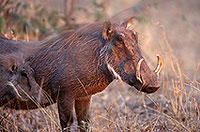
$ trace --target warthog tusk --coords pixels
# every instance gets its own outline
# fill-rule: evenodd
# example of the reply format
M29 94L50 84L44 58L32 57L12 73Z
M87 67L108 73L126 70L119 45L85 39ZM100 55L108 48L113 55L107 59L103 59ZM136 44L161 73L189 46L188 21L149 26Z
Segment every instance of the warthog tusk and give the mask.
M13 88L17 95L18 95L21 99L22 97L19 93L17 89L12 82L8 82L7 84Z
M158 59L158 63L157 66L154 71L157 75L158 77L159 75L159 74L162 68L162 61L159 54L156 55Z
M140 60L137 65L136 70L136 76L137 80L138 80L142 83L141 75L140 74L140 70L141 64L144 59L143 58L141 59Z

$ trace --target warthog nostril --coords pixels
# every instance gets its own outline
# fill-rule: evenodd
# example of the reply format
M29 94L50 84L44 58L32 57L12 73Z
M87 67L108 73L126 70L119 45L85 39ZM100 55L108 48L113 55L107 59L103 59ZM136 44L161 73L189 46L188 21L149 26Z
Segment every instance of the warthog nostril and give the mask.
M152 87L147 85L143 85L141 89L142 92L149 93L153 93L159 89L159 86L155 87Z
M146 87L146 89L145 87L143 91L147 93L153 93L159 89L159 87Z
M148 93L152 93L153 92L153 88L147 88L146 91Z

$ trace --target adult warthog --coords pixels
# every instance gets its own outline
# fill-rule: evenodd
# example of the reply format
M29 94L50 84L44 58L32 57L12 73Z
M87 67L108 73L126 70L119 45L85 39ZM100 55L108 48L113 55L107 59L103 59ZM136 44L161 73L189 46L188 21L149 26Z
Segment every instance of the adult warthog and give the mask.
M154 71L150 70L146 62L142 56L138 44L138 38L137 33L129 28L133 18L131 18L120 25L107 22L102 23L100 22L89 24L77 30L69 36L60 35L60 36L50 40L44 44L42 48L32 56L26 60L35 71L36 82L43 84L43 89L50 94L54 101L57 101L61 125L63 130L68 131L73 121L73 110L74 106L80 130L83 131L87 129L87 124L89 121L89 109L91 96L96 93L103 91L114 79L118 79L130 85L143 92L149 93L153 93L159 88L158 81L158 75L161 69L162 65L160 57L158 55L158 65Z

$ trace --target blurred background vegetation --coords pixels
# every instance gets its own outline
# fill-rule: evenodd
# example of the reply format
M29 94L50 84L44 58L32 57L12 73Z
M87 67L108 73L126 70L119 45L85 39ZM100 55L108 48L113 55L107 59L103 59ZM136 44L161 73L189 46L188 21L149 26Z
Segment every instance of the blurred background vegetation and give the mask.
M30 2L24 1L26 2L20 1L6 0L2 0L0 3L0 33L3 34L13 31L14 35L18 34L17 35L19 38L24 39L24 34L27 35L27 34L31 36L31 38L34 37L38 37L42 34L53 31L57 31L58 29L59 23L60 23L65 20L64 19L64 15L58 14L60 13L56 10L48 11L47 9L43 7L39 4L34 4Z
M62 1L63 5L58 10L54 8L48 9L41 5L45 2L29 1L17 0L1 0L0 3L0 34L9 34L10 30L15 35L17 34L18 38L20 39L24 39L27 37L27 33L31 39L35 38L39 38L43 36L42 35L50 33L50 32L59 31L63 28L66 29L72 29L77 28L76 18L72 17L72 13L76 10L82 12L84 12L86 16L91 16L95 19L93 20L96 21L102 20L106 18L106 7L108 4L110 0L103 1L99 2L96 1L98 0L92 0L91 2L94 9L92 12L87 9L89 7L79 6L75 8L74 9L74 4L75 4L74 0L64 0Z

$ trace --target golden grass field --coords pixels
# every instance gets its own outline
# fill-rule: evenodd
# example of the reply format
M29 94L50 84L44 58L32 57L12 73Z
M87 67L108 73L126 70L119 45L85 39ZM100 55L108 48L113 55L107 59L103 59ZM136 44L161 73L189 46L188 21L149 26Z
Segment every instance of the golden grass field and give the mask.
M199 41L200 27L200 20L199 16L200 8L200 1L196 0L186 1L188 0L169 0L169 1L157 4L146 9L138 14L137 18L133 23L132 28L139 33L140 45L144 56L152 69L156 64L156 53L160 54L163 60L164 65L160 77L160 89L155 93L148 95L139 92L133 88L121 83L116 80L110 85L103 92L93 96L91 108L91 122L90 126L93 132L196 132L200 131L200 68L200 45ZM0 131L13 132L30 132L34 131L41 132L59 132L60 130L59 120L56 106L55 104L46 108L42 108L37 110L23 111L8 110L4 108L1 108L1 116L0 120L1 126ZM75 122L71 131L77 131L77 122ZM127 16L134 13L129 10Z

